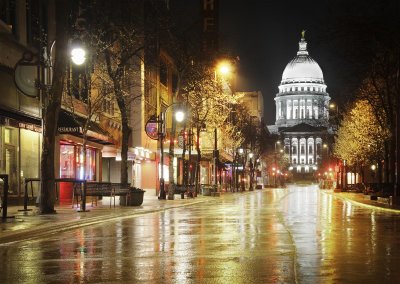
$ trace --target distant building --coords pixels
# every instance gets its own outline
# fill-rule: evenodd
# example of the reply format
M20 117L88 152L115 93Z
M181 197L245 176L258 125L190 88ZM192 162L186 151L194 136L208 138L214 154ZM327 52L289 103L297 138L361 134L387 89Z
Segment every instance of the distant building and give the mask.
M331 131L329 123L329 105L330 97L327 91L327 86L324 81L322 70L316 61L310 57L307 48L307 43L303 34L299 44L299 49L296 56L287 65L283 73L281 82L279 86L279 91L276 95L275 99L276 105L276 118L275 125L267 126L270 133L279 135L286 155L288 156L290 165L289 170L304 173L316 171L321 166L323 159L328 157L329 146L328 142Z
M262 121L264 116L264 112L263 97L261 92L259 91L251 91L249 92L236 92L236 96L239 98L239 102L246 106L249 110L252 117L258 119L256 120L260 122Z

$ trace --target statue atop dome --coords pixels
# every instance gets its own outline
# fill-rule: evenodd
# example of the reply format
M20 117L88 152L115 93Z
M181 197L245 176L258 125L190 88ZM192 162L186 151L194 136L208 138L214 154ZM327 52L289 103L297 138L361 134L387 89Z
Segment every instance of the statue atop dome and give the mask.
M301 35L301 39L304 40L305 40L305 36L306 30L302 30Z

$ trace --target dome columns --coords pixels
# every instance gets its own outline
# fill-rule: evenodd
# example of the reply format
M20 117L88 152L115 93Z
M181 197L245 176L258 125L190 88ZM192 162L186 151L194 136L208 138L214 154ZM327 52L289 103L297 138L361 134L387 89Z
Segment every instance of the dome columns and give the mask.
M298 95L278 96L275 98L276 106L276 120L275 124L281 126L292 126L304 121L312 125L319 125L323 124L328 120L329 116L328 108L329 102L329 95L320 96L322 95L314 96L316 95L303 94L305 95Z

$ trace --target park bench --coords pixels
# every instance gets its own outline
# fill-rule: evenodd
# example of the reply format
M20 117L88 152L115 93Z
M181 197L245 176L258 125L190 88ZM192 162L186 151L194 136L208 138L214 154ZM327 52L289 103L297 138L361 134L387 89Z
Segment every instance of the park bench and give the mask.
M179 185L177 184L173 187L175 188L174 193L175 194L180 194L182 199L184 199L184 194L187 193L192 193L192 197L194 194L194 185Z
M102 197L109 197L113 198L113 204L115 208L115 196L127 196L129 193L129 185L124 185L120 183L102 182L89 182L85 181L82 183L75 183L73 187L73 195L78 206L80 200L82 200L83 196L88 197L92 197L92 206L97 203L98 199ZM111 208L111 201L110 206Z

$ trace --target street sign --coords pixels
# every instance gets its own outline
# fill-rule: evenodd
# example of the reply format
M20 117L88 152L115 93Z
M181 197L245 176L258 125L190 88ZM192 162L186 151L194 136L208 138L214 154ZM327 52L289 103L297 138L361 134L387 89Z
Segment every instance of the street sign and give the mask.
M154 117L156 116L152 116L147 122L145 126L145 131L148 137L154 140L158 140L158 133L159 135L158 127L158 123L156 118Z

